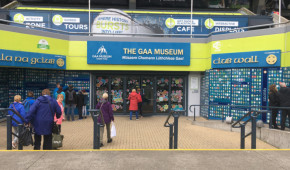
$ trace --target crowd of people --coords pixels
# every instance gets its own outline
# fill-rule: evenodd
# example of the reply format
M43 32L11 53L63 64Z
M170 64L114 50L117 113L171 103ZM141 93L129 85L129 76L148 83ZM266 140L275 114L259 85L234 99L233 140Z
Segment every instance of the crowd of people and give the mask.
M277 122L277 117L279 109L274 107L281 107L282 112L281 117L281 130L285 130L286 118L288 115L289 125L290 123L290 88L286 87L286 84L282 82L280 82L280 89L278 92L276 85L274 84L270 85L269 90L269 106L275 108L271 108L272 114L272 119L270 120L272 124L272 128L277 129L279 129L276 122ZM288 106L289 108L289 109L287 108Z
M19 95L14 96L14 102L8 107L13 110L18 114L15 114L11 111L7 111L13 118L12 124L14 132L17 136L15 136L12 142L12 147L16 148L19 141L18 137L18 124L23 124L26 126L33 127L34 131L34 150L40 150L41 146L42 135L44 140L43 145L43 150L52 150L52 131L54 123L55 122L58 128L58 133L61 133L61 125L63 120L65 120L65 108L67 108L67 116L66 120L70 120L74 121L74 115L76 106L77 107L80 120L86 117L87 114L86 105L88 101L88 96L85 90L79 91L77 95L72 85L62 88L58 82L57 86L54 90L52 95L49 89L44 89L41 96L36 99L34 98L34 94L31 90L27 94L27 98L21 102L21 96ZM66 91L63 90L66 88Z

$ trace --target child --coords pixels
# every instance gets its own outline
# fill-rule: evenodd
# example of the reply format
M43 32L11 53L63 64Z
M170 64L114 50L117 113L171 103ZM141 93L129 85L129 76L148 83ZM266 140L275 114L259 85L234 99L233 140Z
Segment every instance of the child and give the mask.
M56 117L56 115L54 115L54 120L58 126L59 128L59 134L61 131L61 127L62 121L64 117L64 108L62 103L64 99L64 98L63 94L58 94L57 97L57 102L61 109L61 116L58 120Z

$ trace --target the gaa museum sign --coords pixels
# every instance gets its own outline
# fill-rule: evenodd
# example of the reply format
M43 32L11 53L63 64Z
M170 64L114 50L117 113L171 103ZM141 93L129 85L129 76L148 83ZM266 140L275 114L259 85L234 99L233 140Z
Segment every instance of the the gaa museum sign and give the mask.
M87 41L87 64L107 64L130 65L182 65L186 66L190 65L190 43L166 43L144 42L113 42L91 41Z

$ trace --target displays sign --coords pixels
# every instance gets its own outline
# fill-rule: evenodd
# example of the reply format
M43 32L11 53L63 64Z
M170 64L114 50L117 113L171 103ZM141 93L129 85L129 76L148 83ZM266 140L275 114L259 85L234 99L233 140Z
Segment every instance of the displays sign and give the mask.
M212 64L212 68L232 68L241 67L245 68L250 67L280 67L281 63L281 51L279 50L273 50L269 51L257 51L249 52L235 53L215 54L212 55L212 61L211 59Z
M166 43L144 42L117 42L87 41L87 64L108 64L131 65L190 65L190 43Z
M6 50L0 49L0 65L3 66L23 67L34 68L42 68L61 69L66 69L66 56L38 53L26 52L16 51Z

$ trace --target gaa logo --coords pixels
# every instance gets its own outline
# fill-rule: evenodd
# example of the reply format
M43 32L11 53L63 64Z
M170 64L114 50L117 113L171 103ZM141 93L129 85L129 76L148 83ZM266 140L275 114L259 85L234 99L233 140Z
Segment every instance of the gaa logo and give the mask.
M272 55L267 56L266 61L268 64L272 65L276 63L277 61L277 57L275 55L271 54Z
M61 58L57 59L57 62L56 62L59 67L63 67L64 65L64 60Z

